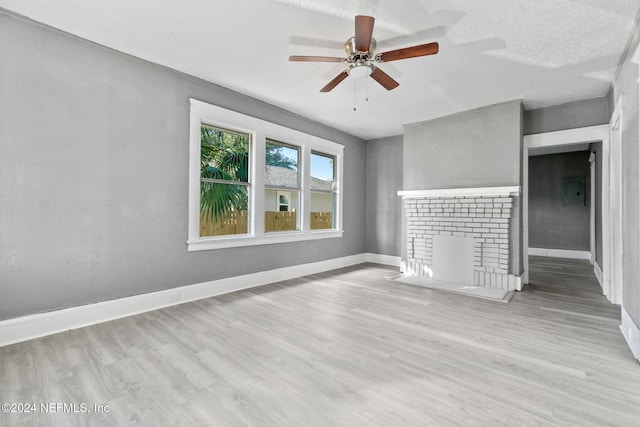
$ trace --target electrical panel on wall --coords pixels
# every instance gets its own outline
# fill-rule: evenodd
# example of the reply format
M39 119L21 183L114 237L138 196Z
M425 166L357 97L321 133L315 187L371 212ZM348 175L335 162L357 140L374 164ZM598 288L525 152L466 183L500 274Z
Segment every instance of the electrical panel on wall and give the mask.
M563 206L586 206L585 176L580 176L576 177L563 177Z

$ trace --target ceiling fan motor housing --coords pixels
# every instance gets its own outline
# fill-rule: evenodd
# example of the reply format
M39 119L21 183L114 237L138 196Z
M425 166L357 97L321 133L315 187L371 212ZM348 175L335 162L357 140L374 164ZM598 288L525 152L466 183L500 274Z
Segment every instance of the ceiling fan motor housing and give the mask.
M373 53L376 47L376 41L372 36L369 50L366 52L361 52L356 49L355 41L355 37L351 37L345 44L345 49L347 56L349 62L357 62L368 61L373 58Z

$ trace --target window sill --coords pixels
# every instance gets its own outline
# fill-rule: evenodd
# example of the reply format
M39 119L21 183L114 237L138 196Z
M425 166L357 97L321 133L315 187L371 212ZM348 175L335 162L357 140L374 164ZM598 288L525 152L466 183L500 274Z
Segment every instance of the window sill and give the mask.
M225 237L203 238L196 240L191 240L186 242L188 247L188 252L197 251L210 250L227 248L253 246L283 243L334 238L342 237L344 231L332 229L333 230L315 230L308 232L298 232L288 233L266 234L262 236L233 236Z

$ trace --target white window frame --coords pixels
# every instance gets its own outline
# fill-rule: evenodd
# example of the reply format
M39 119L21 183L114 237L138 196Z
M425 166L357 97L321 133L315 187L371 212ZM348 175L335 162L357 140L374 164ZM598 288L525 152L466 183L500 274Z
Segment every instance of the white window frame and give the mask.
M343 145L260 119L190 98L189 198L187 251L195 251L311 240L342 237L343 233ZM200 237L200 129L203 124L251 134L249 175L253 178L249 189L249 215L248 234L244 235L214 236ZM299 167L301 183L300 188L300 229L275 233L265 233L264 228L265 194L265 147L267 138L294 144L300 148L300 163ZM310 158L312 150L335 156L336 196L335 228L324 230L310 230Z

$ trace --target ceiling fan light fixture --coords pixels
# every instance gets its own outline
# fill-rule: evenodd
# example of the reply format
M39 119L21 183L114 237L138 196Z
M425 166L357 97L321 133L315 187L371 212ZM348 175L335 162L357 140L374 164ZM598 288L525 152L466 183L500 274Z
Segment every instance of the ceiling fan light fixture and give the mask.
M353 77L357 79L367 77L371 75L374 69L373 65L369 63L358 63L350 66L348 70L348 74Z

